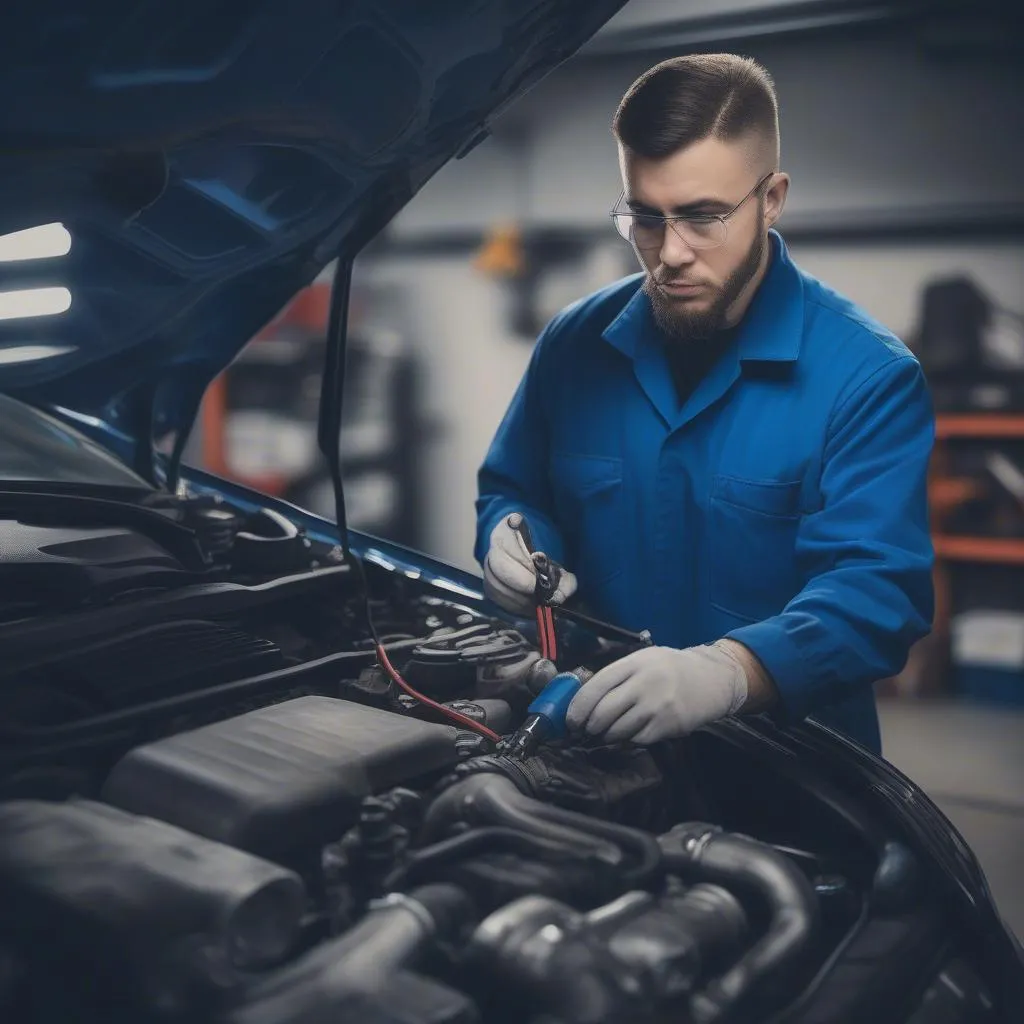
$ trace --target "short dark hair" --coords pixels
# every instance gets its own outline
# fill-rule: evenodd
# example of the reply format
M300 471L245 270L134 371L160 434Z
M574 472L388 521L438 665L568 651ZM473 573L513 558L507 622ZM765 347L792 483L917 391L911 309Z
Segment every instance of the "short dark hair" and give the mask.
M638 78L624 95L616 111L612 125L614 136L628 150L648 160L665 158L696 142L712 137L730 141L751 133L759 133L778 151L778 107L774 83L768 72L753 59L727 54L691 54L658 63Z

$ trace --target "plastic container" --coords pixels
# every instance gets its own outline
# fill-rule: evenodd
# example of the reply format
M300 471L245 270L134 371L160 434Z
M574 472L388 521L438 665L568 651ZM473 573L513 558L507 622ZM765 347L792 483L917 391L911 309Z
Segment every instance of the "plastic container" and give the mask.
M952 649L956 690L965 698L981 702L1024 707L1024 612L996 609L976 609L957 616L952 623Z

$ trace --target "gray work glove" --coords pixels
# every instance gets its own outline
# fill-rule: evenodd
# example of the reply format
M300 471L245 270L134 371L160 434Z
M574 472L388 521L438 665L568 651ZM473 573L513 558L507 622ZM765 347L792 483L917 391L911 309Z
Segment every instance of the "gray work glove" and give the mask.
M503 516L490 535L489 546L483 567L484 591L487 597L506 610L519 615L531 615L535 607L536 572L531 556L519 532L507 524L507 516ZM551 604L561 604L577 590L576 576L562 567L557 589L551 600Z
M737 712L748 699L748 682L745 667L726 646L711 645L682 649L651 647L634 652L600 670L578 690L567 711L566 724L570 730L601 737L606 742L631 741L640 745L684 736L705 725Z

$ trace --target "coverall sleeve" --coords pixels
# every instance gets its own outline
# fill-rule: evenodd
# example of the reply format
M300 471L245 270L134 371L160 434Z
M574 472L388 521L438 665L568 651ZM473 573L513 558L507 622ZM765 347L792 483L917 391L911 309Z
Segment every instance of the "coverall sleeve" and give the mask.
M821 508L803 517L796 544L796 554L806 585L779 615L738 629L727 635L751 648L772 676L781 697L780 719L788 721L802 720L821 706L838 701L903 669L911 645L930 631L934 608L932 569L934 559L928 517L927 469L934 438L934 420L930 397L919 363L908 355L885 363L838 403L833 412L821 463Z
M548 475L549 428L550 420L544 402L545 378L548 370L550 341L557 319L544 330L534 348L528 367L501 422L478 474L477 525L474 557L482 565L486 556L491 532L503 516L517 510L525 515L537 550L543 551L558 563L564 563L564 543L554 519L553 502Z

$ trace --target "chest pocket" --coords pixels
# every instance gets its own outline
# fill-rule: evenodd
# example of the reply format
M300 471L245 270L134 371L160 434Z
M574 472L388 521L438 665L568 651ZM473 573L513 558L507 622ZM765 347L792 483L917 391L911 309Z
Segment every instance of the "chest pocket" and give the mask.
M711 604L729 615L755 622L780 612L802 586L794 554L801 517L801 482L750 481L727 476L716 476L713 480L708 512L709 570L708 594Z
M557 515L567 546L568 566L578 577L581 593L593 592L623 573L619 546L613 540L625 529L623 491L623 463L619 458L554 452L551 457L551 478Z

